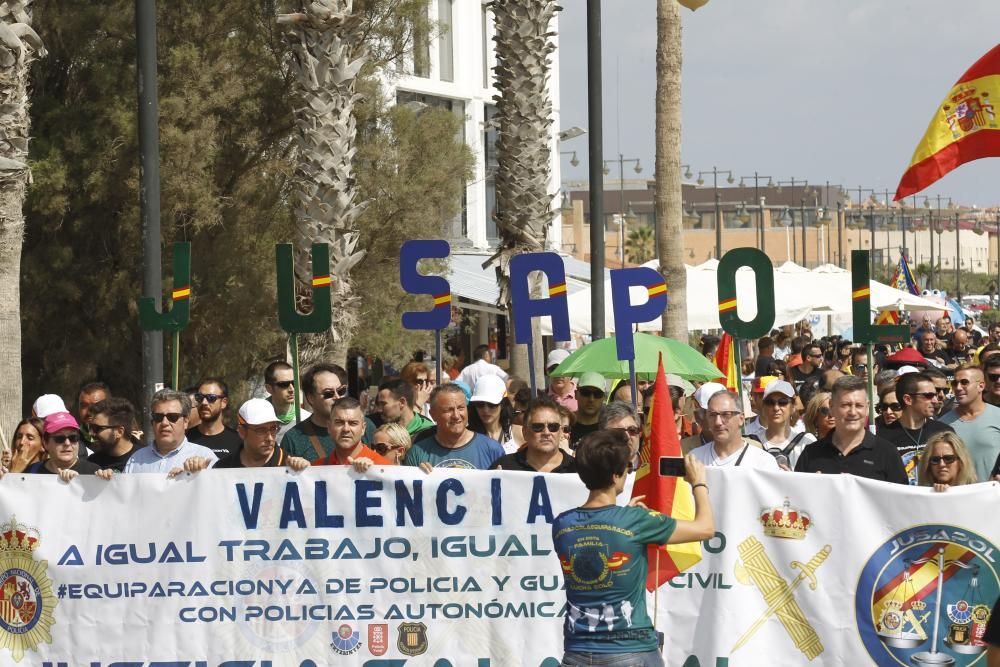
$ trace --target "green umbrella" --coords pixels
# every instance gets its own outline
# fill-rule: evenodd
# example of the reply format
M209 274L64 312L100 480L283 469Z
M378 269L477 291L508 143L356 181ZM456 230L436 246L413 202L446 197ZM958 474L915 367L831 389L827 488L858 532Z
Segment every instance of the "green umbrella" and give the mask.
M633 333L635 355L635 370L638 377L648 380L654 379L657 371L659 356L662 352L665 372L674 374L686 380L703 382L713 380L723 376L719 369L696 350L685 344L672 339L643 333ZM618 360L615 337L609 337L592 342L575 351L552 371L551 375L577 377L586 372L597 372L609 379L629 378L629 362Z

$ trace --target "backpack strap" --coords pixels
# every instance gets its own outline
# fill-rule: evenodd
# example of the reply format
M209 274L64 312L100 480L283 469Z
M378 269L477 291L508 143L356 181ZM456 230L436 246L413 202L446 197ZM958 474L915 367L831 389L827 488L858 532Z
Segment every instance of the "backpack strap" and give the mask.
M319 460L325 459L327 455L326 455L318 438L314 427L310 419L306 419L303 423L304 424L303 429L308 437Z

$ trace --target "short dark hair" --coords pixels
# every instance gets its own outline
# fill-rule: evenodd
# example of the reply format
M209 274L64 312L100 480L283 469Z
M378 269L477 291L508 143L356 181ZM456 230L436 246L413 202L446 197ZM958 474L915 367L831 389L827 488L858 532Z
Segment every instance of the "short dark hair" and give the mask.
M582 481L589 490L606 489L614 483L614 475L624 475L632 455L630 441L625 431L604 429L589 434L582 439L576 451L576 459L577 471Z
M84 395L99 391L104 391L109 397L111 393L109 386L105 382L99 381L91 381L83 384L80 388L78 395Z
M92 417L102 414L106 415L111 426L120 426L125 428L127 432L134 428L135 420L135 411L134 407L127 399L114 397L110 397L98 402L91 407L89 414Z
M898 377L896 382L897 400L903 404L902 395L911 395L917 392L917 387L920 382L933 382L931 377L922 372L910 372Z
M356 399L354 397L346 396L335 401L332 406L331 413L334 411L357 410L361 411L362 409L360 402Z
M318 373L331 373L337 376L341 384L346 386L348 383L346 370L337 364L321 362L313 365L303 374L301 381L302 389L305 394L315 394L315 378Z
M984 359L982 363L984 369L994 368L1000 366L1000 355L992 355ZM1000 346L987 345L980 351L980 355L989 350L987 348L1000 349Z
M526 426L530 421L531 416L537 411L545 409L548 409L560 414L560 406L553 400L545 396L541 396L530 401L525 411L525 417L524 422Z
M857 391L867 391L867 381L859 376L845 375L834 382L831 393L832 399L836 399L839 394Z
M264 380L265 384L274 384L276 377L276 371L281 370L293 370L293 367L285 361L281 360L270 362L264 371Z
M801 353L806 342L806 341L802 336L797 336L792 339L790 347L791 354Z
M221 377L215 376L207 376L202 378L198 381L196 386L200 390L201 387L208 384L216 384L221 389L223 397L228 397L229 395L228 385Z
M398 378L385 381L378 386L378 391L388 390L393 395L395 399L405 399L408 407L412 408L414 405L413 387L407 382Z
M947 374L937 368L933 367L929 367L921 372L932 380L932 381L936 379L943 379L947 380Z
M474 360L478 360L483 359L490 350L489 345L483 344L477 346L474 350L472 356Z
M775 344L774 340L770 336L765 336L759 339L757 347L758 347L758 351L763 349L772 348Z

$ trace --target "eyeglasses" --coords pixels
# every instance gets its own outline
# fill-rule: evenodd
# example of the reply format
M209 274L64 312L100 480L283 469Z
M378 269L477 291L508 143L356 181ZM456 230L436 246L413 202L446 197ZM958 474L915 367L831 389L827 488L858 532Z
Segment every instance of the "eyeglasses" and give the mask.
M899 402L894 402L892 403L879 403L877 406L877 410L880 412L890 411L895 412L899 412L902 408Z
M280 430L280 425L274 425L269 426L263 425L246 425L247 430L251 431L260 436L276 436Z
M771 407L778 406L783 408L789 406L791 402L789 398L775 399L768 398L763 401L763 405Z
M80 438L79 434L69 434L67 435L49 435L48 438L57 444L63 444L67 442L71 444L75 444L79 443Z
M287 389L293 385L294 381L291 380L287 381L278 381L271 383L271 385L280 389Z
M622 427L611 430L617 430L626 432L630 437L637 437L641 433L641 429L636 426L631 426L627 427Z
M587 387L582 387L577 390L582 397L586 398L603 399L606 393L598 389Z
M154 412L150 414L152 423L159 423L166 419L172 424L177 422L184 415L181 413L160 413Z
M957 378L952 381L952 386L956 387L960 386L965 387L971 385L971 379L966 378L957 379Z
M347 385L343 385L338 388L334 389L327 389L322 391L321 395L323 399L341 398L347 395L348 389Z
M940 456L932 456L928 459L932 465L939 465L941 464L950 465L957 461L958 457L955 455L944 455Z
M740 412L736 411L731 411L713 412L711 411L707 413L707 417L709 421L713 421L716 419L721 417L724 421L728 421L741 414Z
M535 433L543 433L546 429L551 433L556 433L562 431L562 425L557 422L539 423L541 422L533 422L529 424L530 429Z
M216 402L220 399L225 397L224 395L216 394L207 394L195 393L194 398L195 402L199 404L204 401L206 401L210 404L214 404Z
M404 445L392 444L393 445L382 443L377 443L372 446L378 454L383 456L391 452L404 449Z

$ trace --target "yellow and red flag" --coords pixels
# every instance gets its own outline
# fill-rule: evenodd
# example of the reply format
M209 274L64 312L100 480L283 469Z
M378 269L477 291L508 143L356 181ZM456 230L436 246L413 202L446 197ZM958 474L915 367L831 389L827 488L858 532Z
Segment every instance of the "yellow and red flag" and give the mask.
M644 502L650 509L678 520L692 520L694 516L694 504L692 491L688 483L681 478L659 475L659 459L663 456L681 456L682 452L675 422L669 390L665 376L661 353L648 417L645 427L645 445L641 451L640 462L633 488L633 497L645 496ZM649 568L646 585L649 592L657 589L673 577L696 564L702 558L700 542L675 545L649 545L648 550Z
M960 165L980 158L1000 156L1000 136L996 109L992 103L993 98L1000 100L1000 44L982 57L957 81L936 111L903 176L896 191L895 201L923 190Z
M741 381L740 369L737 368L734 346L735 342L732 336L728 333L724 333L717 348L714 359L714 363L725 377L724 384L731 391L738 391L739 384Z

